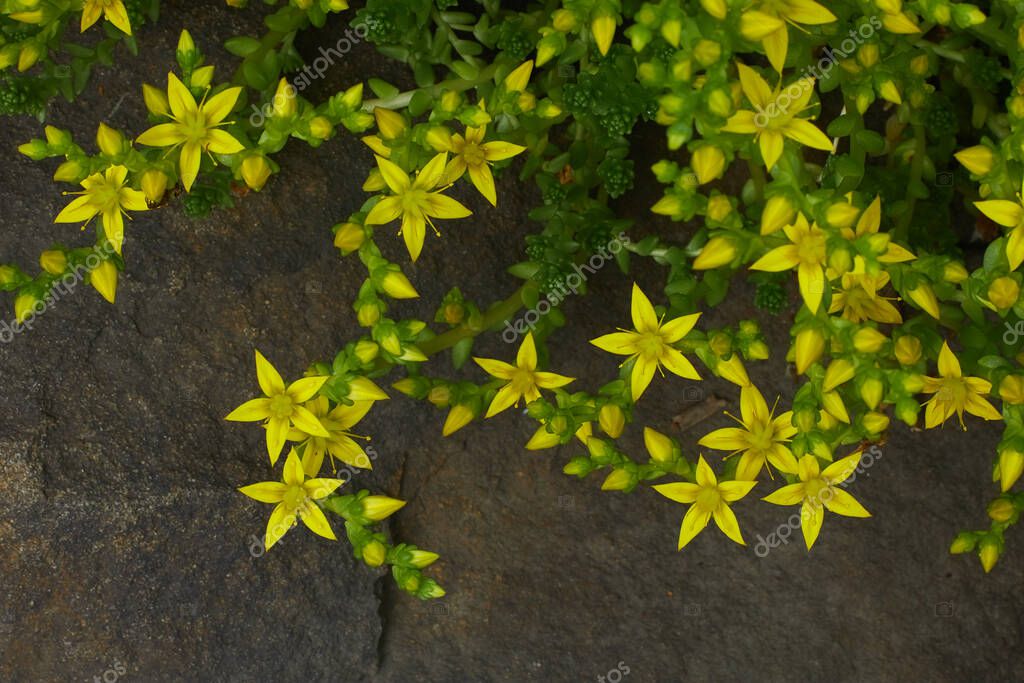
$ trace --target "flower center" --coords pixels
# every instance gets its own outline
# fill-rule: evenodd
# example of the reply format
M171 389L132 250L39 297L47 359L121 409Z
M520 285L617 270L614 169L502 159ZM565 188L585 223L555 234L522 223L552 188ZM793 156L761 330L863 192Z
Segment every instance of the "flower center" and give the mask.
M824 502L826 494L824 492L829 489L829 484L823 478L815 478L805 483L805 497L819 504Z
M291 416L293 411L293 400L288 394L282 393L273 397L270 404L269 411L272 416L276 418L287 418Z
M755 424L750 427L748 440L752 449L759 451L767 451L774 445L774 430L770 424L759 425Z
M290 486L284 496L283 501L287 507L293 510L297 510L304 502L306 498L306 490L301 486Z
M662 356L665 344L663 339L658 333L650 332L642 334L636 343L636 347L641 355L650 360L656 360Z
M401 202L404 211L408 212L416 210L421 206L422 206L426 197L426 191L419 189L413 189L411 188L402 194Z
M698 507L703 510L709 512L713 512L719 505L721 498L716 486L702 489L695 502Z
M525 394L533 387L535 383L533 372L522 368L517 368L513 374L511 380L511 384L516 393Z
M467 143L462 153L465 163L470 166L480 166L487 162L483 151L477 143Z
M208 127L205 114L198 110L187 112L180 123L181 132L192 142L200 142L207 137Z

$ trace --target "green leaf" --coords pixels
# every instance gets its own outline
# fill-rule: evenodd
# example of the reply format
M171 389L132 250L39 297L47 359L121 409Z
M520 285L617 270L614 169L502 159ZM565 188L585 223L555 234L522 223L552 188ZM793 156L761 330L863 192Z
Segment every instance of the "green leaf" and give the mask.
M456 343L452 348L452 358L453 366L457 371L466 363L470 357L474 341L474 337L467 337Z
M260 49L261 45L260 41L254 38L246 36L237 36L226 41L224 44L225 49L232 54L242 58L246 57Z

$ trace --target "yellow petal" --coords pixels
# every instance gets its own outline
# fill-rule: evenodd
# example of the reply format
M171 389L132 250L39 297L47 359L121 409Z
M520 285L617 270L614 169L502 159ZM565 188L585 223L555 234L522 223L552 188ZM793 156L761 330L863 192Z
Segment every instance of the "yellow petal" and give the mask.
M687 482L675 482L653 486L654 490L669 499L680 503L689 504L695 502L702 489L702 488L696 484Z
M237 153L245 149L245 146L230 134L225 131L217 129L212 129L207 132L206 141L206 147L211 153L228 155Z
M282 501L289 487L282 482L263 482L239 488L239 491L245 495L258 501L266 503L278 503Z
M389 196L381 197L377 203L372 207L365 220L365 225L377 225L389 223L402 215L403 208L401 196Z
M698 534L706 527L711 516L710 512L704 511L693 504L688 510L682 521L678 543L678 549L680 550L684 547Z
M398 165L379 155L375 155L376 162L383 178L388 187L397 195L401 195L410 188L411 182L407 174Z
M757 270L773 272L778 272L790 269L799 264L800 261L798 248L792 244L788 244L773 249L763 256L750 266L750 270Z
M601 349L611 353L622 355L631 355L636 352L635 343L639 336L635 333L631 332L617 332L604 335L590 341L591 344Z
M296 516L292 509L282 502L274 509L268 522L265 538L265 547L267 551L295 524Z
M181 131L179 125L174 123L164 123L152 127L145 131L137 138L136 142L144 145L158 147L164 147L176 145L185 141L186 137Z
M413 187L424 190L431 190L435 188L444 177L447 160L447 152L441 152L433 157L429 163L417 174L416 178L413 182Z
M783 153L784 147L784 138L782 134L773 130L764 130L759 137L759 146L766 168L770 171Z
M194 142L187 142L181 146L180 158L179 163L182 183L186 191L189 191L194 183L199 171L202 157L202 151L200 145Z
M851 495L842 489L838 488L830 488L831 497L823 496L823 501L826 508L831 512L845 516L852 517L870 517L870 513Z
M173 72L168 72L168 99L174 119L182 120L188 113L197 111L198 109L196 102L190 91Z
M424 200L424 212L431 217L446 219L462 218L471 215L471 211L456 200L441 194L437 192L427 194Z
M326 517L323 512L315 503L307 502L302 511L300 518L304 525L319 536L332 540L337 540L337 539Z
M266 398L257 398L244 403L226 416L224 420L248 422L262 420L269 417L269 412L270 400Z
M294 401L298 403L304 403L314 397L320 390L329 378L326 376L313 376L301 378L290 384L287 389L287 393L291 396Z
M946 377L958 378L962 376L960 363L949 347L947 342L944 342L938 358L938 369L941 376Z
M278 372L266 358L257 350L255 356L258 383L266 396L273 396L285 392L285 385L283 380Z
M492 401L485 416L489 418L507 409L517 403L521 396L519 392L514 389L510 383L499 390Z
M493 176L489 167L485 164L468 167L470 180L482 195L494 206L496 206L496 190Z
M833 142L819 129L807 120L801 119L794 119L787 123L783 130L784 135L792 139L805 146L825 151L833 151Z
M88 221L99 212L99 208L92 203L92 198L88 195L84 195L76 198L70 203L58 214L54 220L57 223L75 223Z
M658 330L658 320L653 306L648 298L635 282L632 289L631 306L631 315L635 331L640 333L655 332Z
M723 533L735 542L741 545L746 545L739 527L737 518L729 506L723 502L715 510L713 514L714 519L717 525Z
M810 550L819 535L824 516L824 510L820 504L808 501L803 504L801 515L801 528L807 549Z
M802 502L804 497L805 487L803 483L796 483L782 487L761 499L772 504L785 506L798 504Z

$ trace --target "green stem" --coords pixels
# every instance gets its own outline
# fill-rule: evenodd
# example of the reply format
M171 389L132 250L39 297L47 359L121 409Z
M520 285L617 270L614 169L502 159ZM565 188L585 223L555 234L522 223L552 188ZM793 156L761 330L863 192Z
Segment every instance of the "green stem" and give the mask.
M387 98L378 98L364 101L362 106L364 111L371 112L378 107L386 109L399 109L408 105L412 98L417 92L424 91L432 97L437 97L447 90L462 92L475 87L491 79L497 71L497 64L492 64L481 70L476 79L451 79L426 88L420 88L402 92Z
M906 241L917 200L916 187L920 185L923 171L924 158L926 153L926 137L924 125L914 125L914 136L915 144L913 156L911 163L906 196L906 207L904 212L900 217L893 231L893 237L898 241Z
M453 346L464 339L476 336L498 324L508 319L524 306L524 296L528 290L536 289L537 283L531 280L522 285L516 292L487 311L479 322L471 326L466 323L422 343L418 347L423 354L430 356Z

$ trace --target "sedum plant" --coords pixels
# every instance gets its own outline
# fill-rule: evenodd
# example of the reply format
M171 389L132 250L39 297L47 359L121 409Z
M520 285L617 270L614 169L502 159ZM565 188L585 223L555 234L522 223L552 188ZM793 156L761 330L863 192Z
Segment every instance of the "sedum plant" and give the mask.
M389 393L432 404L446 413L439 428L445 436L518 406L537 426L525 449L569 453L565 474L601 478L601 489L627 493L646 488L684 507L677 544L680 550L711 524L741 545L743 509L755 502L800 507L799 524L808 550L819 537L826 513L861 519L871 514L846 488L875 459L893 420L924 430L1002 422L1003 436L991 464L996 496L988 508L988 527L956 536L950 551L977 554L985 571L993 569L1024 506L1024 493L1014 489L1024 469L1024 385L1020 264L1024 261L1024 81L1024 4L999 1L986 8L943 0L702 0L649 2L594 0L529 3L370 0L353 12L344 1L294 0L267 15L265 35L233 37L226 46L240 60L234 75L217 75L187 31L183 32L166 84L144 84L141 95L153 124L145 131L116 131L101 123L94 144L82 146L56 126L21 148L33 159L60 158L54 178L79 193L54 220L92 225L95 245L47 250L34 277L14 265L0 266L0 287L13 293L18 325L27 325L55 287L91 257L85 277L111 303L132 242L124 218L178 200L196 217L233 202L238 187L259 192L279 170L272 157L293 139L315 147L349 133L365 142L366 201L330 229L339 254L367 270L352 303L360 327L332 358L311 362L305 376L287 384L264 357L256 353L258 395L226 417L263 426L273 478L240 491L273 507L264 539L269 549L297 522L331 540L340 517L356 557L374 567L388 564L400 588L425 599L444 591L421 571L438 557L408 544L392 545L377 525L403 503L364 491L347 494L337 463L350 472L370 466L369 449L351 429ZM538 187L522 256L507 269L520 283L493 301L469 301L454 282L430 320L395 317L392 302L419 297L403 267L479 220L452 192L465 189L497 205L501 176ZM592 339L593 349L622 359L617 377L575 379L547 365L546 344L569 322L560 305L587 289L586 275L613 260L624 274L651 270L663 288L645 291L637 284L621 308L621 328ZM684 453L676 439L644 424L644 393L654 381L686 393L710 373L735 384L735 425L702 436L702 452ZM316 103L302 94L321 67L303 62L293 46L298 31L325 26L341 41L368 42L384 56L407 64L413 88L403 90L372 76ZM787 396L764 396L746 370L773 352L791 362L797 379ZM650 210L661 222L617 213L617 199L632 192L641 164L663 188ZM715 329L700 319L742 281L759 314ZM498 334L509 346L500 359L474 355L475 339ZM789 330L789 346L769 349L760 326L784 324ZM646 453L631 452L618 442L628 428L642 432ZM658 131L654 164L644 130ZM474 379L455 379L437 355Z

